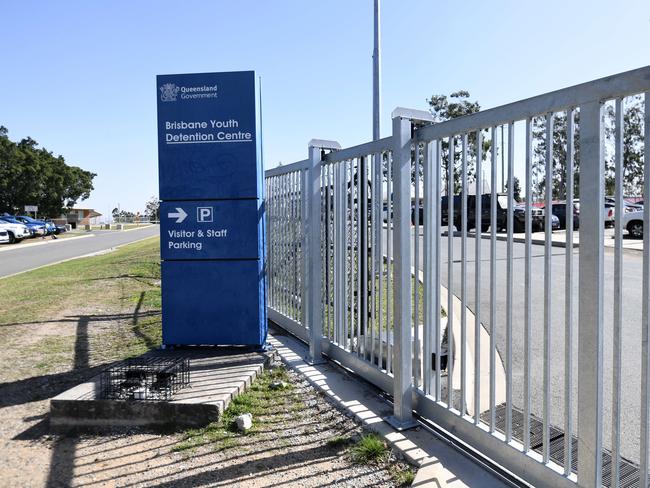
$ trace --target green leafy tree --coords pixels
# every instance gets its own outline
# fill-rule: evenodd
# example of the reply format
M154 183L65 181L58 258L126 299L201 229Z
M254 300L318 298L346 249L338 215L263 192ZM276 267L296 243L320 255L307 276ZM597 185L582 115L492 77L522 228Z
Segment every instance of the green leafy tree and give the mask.
M553 143L552 176L552 198L556 200L566 198L567 160L567 145L568 139L567 135L568 119L567 111L553 114ZM534 117L532 123L533 153L532 171L534 180L533 189L537 194L538 199L543 197L545 193L546 183L545 165L546 157L546 130L547 124L546 117ZM574 151L575 155L573 163L574 167L574 197L579 198L579 171L580 151L579 128L579 111L574 111Z
M153 196L146 202L145 212L145 216L151 221L156 221L160 220L159 217L160 201L157 197Z
M479 112L481 108L479 102L470 100L470 92L461 90L448 95L433 95L427 101L435 123L438 123ZM448 139L444 139L441 144L442 177L446 188L448 188L450 169L450 160L453 161L454 175L454 193L461 192L462 142L458 136L454 145L454 154L450 156L450 143ZM477 152L477 135L475 131L468 135L468 152L467 171L468 185L476 180L475 169L475 163ZM486 160L487 155L492 143L484 136L483 143L482 160ZM484 135L489 132L485 130Z
M643 179L644 136L643 131L644 105L642 95L636 95L625 100L623 107L623 179L624 193L630 195L642 195ZM568 119L567 112L560 112L553 115L553 130L552 195L553 199L566 199L567 141L567 133ZM539 198L544 195L546 186L545 166L546 148L546 117L535 117L533 121L533 172L536 183L534 187ZM614 153L615 131L615 109L611 103L605 106L605 175L605 193L613 196L615 182ZM575 157L573 162L574 174L574 194L577 199L580 193L580 141L579 137L580 113L577 109L574 113L574 143Z
M623 189L625 195L642 195L643 191L644 125L644 103L642 95L635 95L624 100L623 109ZM614 194L615 182L614 144L615 140L615 110L613 105L609 104L606 109L608 123L606 127L607 142L606 147L606 167L605 182L606 192L609 196Z
M14 213L22 211L25 205L38 205L40 215L55 217L59 215L67 208L71 208L78 201L88 198L93 188L93 178L97 175L77 167L67 165L63 156L54 156L50 151L39 147L36 141L28 137L16 143L9 139L7 129L0 125L0 212Z

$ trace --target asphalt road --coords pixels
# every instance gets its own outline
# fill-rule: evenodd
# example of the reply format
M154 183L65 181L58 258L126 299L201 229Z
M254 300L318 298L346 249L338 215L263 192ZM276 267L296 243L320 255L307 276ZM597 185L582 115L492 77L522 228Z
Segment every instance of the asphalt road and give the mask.
M88 237L53 240L49 240L42 244L37 240L32 241L40 245L31 245L30 241L16 245L3 245L0 251L0 277L6 276L36 268L61 261L70 259L105 250L159 234L159 226L155 225L139 229L124 231L93 231L94 235Z
M623 292L622 401L621 436L623 456L634 461L639 460L639 450L641 378L641 321L642 253L637 251L624 251ZM560 427L564 425L565 283L565 248L553 247L551 251L552 272L549 288L552 302L550 359L551 363L551 424ZM532 332L531 350L532 412L541 418L543 413L544 319L544 246L532 245ZM524 296L525 246L516 242L513 246L513 404L523 408L524 356L524 334L525 300ZM605 447L610 447L612 400L612 355L614 275L613 249L605 248L604 325L604 395L603 414ZM506 242L496 241L496 339L497 349L502 359L506 358ZM578 289L579 249L574 251L574 331L572 349L574 382L572 387L574 425L577 432L578 366ZM481 322L489 329L490 297L490 240L481 239ZM474 238L467 238L467 307L476 312L475 288L474 281L476 267ZM461 297L461 237L453 237L453 294ZM448 264L447 236L441 239L442 282L448 287ZM423 257L417 259L422 270ZM490 391L482 387L482 396Z

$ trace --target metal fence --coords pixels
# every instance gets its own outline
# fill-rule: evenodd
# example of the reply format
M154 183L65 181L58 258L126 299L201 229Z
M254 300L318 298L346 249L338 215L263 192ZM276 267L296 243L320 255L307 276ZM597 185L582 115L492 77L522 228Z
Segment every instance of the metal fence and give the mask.
M401 428L411 425L414 412L448 430L470 446L535 486L648 486L650 427L650 357L648 349L648 305L650 301L650 242L646 231L642 255L628 256L623 249L623 185L631 137L626 130L626 108L631 96L650 98L650 66L433 125L429 113L395 109L391 137L344 149L334 142L311 140L308 160L267 171L269 318L310 344L311 360L319 362L322 352L371 381L394 398L394 414L388 421ZM560 195L569 205L580 196L579 246L574 249L573 212L566 211L566 247L555 247L551 211L540 220L531 200L519 206L514 202L516 173L523 179L525 196L541 188L547 210ZM614 184L617 221L612 252L604 252L605 177ZM650 142L650 112L643 113L645 139L635 141L648 154ZM644 195L650 194L650 159L642 162ZM543 226L543 244L533 243L533 226ZM650 208L644 207L644 228L650 226ZM499 179L499 155L508 163Z

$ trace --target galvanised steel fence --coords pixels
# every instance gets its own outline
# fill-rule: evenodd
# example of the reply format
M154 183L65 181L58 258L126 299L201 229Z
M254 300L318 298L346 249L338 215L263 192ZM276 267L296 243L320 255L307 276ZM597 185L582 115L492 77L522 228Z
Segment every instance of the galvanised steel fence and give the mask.
M650 112L644 110L650 96L650 66L436 124L429 113L396 108L390 137L342 150L336 142L312 140L307 160L266 171L268 241L269 319L309 343L312 361L319 362L324 354L360 375L394 397L394 413L388 421L401 428L412 426L414 414L425 417L522 479L537 486L648 486L650 427L650 354L648 348L648 306L650 302L650 241L645 232L642 253L625 251L623 183L635 153L642 166L644 195L650 195L650 158ZM616 224L611 246L605 252L604 197L614 188ZM566 231L554 231L551 209L558 199L566 203ZM640 103L643 115L641 135L631 129L627 109ZM516 203L516 175L522 181L526 202ZM650 207L642 212L645 229L650 225ZM579 223L579 244L574 247L574 225ZM558 234L566 244L557 248Z

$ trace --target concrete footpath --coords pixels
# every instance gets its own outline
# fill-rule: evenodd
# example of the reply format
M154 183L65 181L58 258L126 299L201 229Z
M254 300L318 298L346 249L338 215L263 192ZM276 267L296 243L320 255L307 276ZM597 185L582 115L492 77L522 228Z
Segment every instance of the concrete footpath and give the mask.
M269 341L276 349L285 364L300 373L316 388L326 395L346 413L371 430L384 437L386 441L410 463L419 468L413 486L418 488L431 487L441 488L446 487L507 487L516 486L469 458L446 441L442 440L423 426L408 431L398 432L382 419L392 414L392 406L382 397L377 389L331 362L312 366L307 363L308 349L302 342L290 335L276 328L269 337Z

